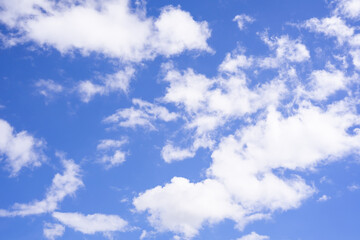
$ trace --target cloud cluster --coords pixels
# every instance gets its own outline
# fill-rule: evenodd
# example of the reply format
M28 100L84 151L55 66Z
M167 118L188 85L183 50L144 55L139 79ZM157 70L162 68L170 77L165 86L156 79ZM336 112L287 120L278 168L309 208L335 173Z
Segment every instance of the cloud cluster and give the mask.
M357 75L335 67L329 63L322 69L313 69L309 75L298 76L297 71L302 63L310 60L310 52L300 39L292 40L289 36L271 37L263 34L259 35L272 51L269 56L246 56L244 52L228 54L220 65L218 77L209 78L190 69L179 71L170 64L164 66L165 75L164 80L169 84L161 101L176 105L186 120L184 129L195 132L192 145L187 150L168 142L161 153L167 163L194 156L196 149L195 144L201 139L207 139L209 144L196 145L210 148L212 161L206 172L206 178L198 182L192 182L182 177L175 177L167 184L149 189L135 197L133 201L136 210L148 212L150 224L159 232L171 231L185 239L193 238L204 225L217 223L225 219L232 219L240 230L250 222L271 217L272 213L297 208L317 191L315 186L308 182L301 176L303 172L311 171L318 166L327 164L353 154L359 154L360 138L358 127L360 120L357 110L355 90ZM277 70L278 76L253 86L247 74L250 68L257 71L268 71ZM239 123L233 133L224 135L220 129L230 123ZM252 233L240 239L268 239L268 237ZM321 28L334 27L329 34L337 33L337 27L327 23ZM339 43L352 34L340 33ZM344 91L344 96L331 99L338 91ZM324 195L319 201L329 200L328 196ZM315 20L309 20L305 24L312 24Z
M240 229L247 223L256 219L267 218L269 213L279 210L286 210L299 207L302 201L311 196L316 191L313 186L306 184L305 180L295 173L287 177L276 170L282 169L287 170L302 171L313 168L328 161L333 161L354 152L358 153L360 138L358 134L350 135L346 131L349 127L359 123L358 117L348 108L343 101L330 107L328 111L324 111L316 107L306 104L290 117L284 118L280 112L270 108L265 119L259 121L254 125L241 129L235 134L222 139L216 150L212 154L213 161L207 172L208 179L197 183L190 183L187 179L174 177L171 182L163 187L158 187L148 190L134 199L134 204L137 210L142 211L147 210L150 214L149 221L158 231L171 231L182 234L189 239L194 236L204 223L216 223L226 218L234 220ZM159 202L159 198L164 200Z
M168 183L145 190L132 200L136 212L147 212L149 224L159 232L172 231L178 239L190 239L196 236L204 225L216 224L226 219L232 220L239 231L253 221L270 218L274 212L297 208L317 191L316 186L305 179L304 174L321 166L360 152L360 118L358 112L358 71L360 67L360 36L357 28L348 23L349 19L357 21L360 16L360 4L355 0L338 0L330 16L321 19L312 18L298 25L308 30L335 39L336 48L343 50L344 59L351 57L353 66L343 65L338 67L329 60L323 67L316 65L305 69L304 64L311 61L310 51L301 38L293 38L288 35L270 36L266 33L260 34L260 38L269 48L271 54L264 56L247 56L245 51L228 53L218 68L218 74L211 78L190 68L179 71L172 63L163 64L162 69L166 88L163 95L153 103L134 98L131 107L118 110L102 121L117 126L131 128L143 127L150 130L157 130L156 121L170 122L182 118L180 133L187 133L185 141L191 142L187 147L179 146L183 141L168 140L160 153L166 164L194 157L199 148L207 148L211 153L211 161L202 179L195 183L184 177L175 176ZM207 22L196 22L189 13L177 7L169 6L162 9L159 17L147 17L144 7L132 8L128 0L83 1L18 0L22 7L18 7L14 2L0 0L0 19L13 33L6 40L9 45L32 40L42 46L52 46L64 54L75 50L84 55L94 52L129 62L138 62L161 55L167 57L188 50L212 51L206 42L210 35ZM23 216L51 212L57 223L45 225L44 235L51 240L63 235L65 226L85 234L102 233L106 235L115 232L128 230L128 222L116 215L94 214L85 215L77 212L63 212L55 211L62 200L82 186L79 166L70 160L63 160L65 170L63 174L56 174L43 200L24 204L15 203L10 210L0 210L0 216ZM25 132L15 133L6 121L0 120L0 151L11 170L12 175L16 175L23 166L40 166L42 143ZM106 76L98 84L91 81L81 81L76 88L83 101L88 102L96 95L105 95L114 91L127 92L135 71L131 66L122 71ZM126 153L120 149L127 140L103 139L97 146L100 161L108 167L116 166L125 161ZM61 92L62 88L51 81L40 80L37 85L43 95L47 96L54 92ZM241 30L245 23L255 21L247 15L239 15L234 18ZM270 238L253 232L237 240L264 240ZM161 104L173 105L178 111L173 113ZM329 200L331 196L323 195L316 201L323 202ZM355 184L348 187L351 192L360 188ZM144 230L141 239L152 234ZM255 79L258 73L266 79Z
M301 26L306 28L313 32L320 33L328 37L337 39L338 45L339 48L345 46L351 50L345 53L353 58L352 62L356 69L360 69L360 34L356 32L357 27L347 23L347 19L351 19L358 20L360 16L360 3L356 0L338 0L333 12L331 16L320 19L318 18L312 18L308 20L303 24Z

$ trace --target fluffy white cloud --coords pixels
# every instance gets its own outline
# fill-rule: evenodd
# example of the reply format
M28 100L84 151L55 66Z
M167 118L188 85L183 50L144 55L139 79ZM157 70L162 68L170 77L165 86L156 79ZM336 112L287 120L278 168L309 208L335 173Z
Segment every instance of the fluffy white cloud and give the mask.
M117 215L93 214L85 215L78 213L71 213L55 212L51 215L60 222L68 227L72 228L75 230L85 234L94 234L99 232L104 234L113 232L118 231L124 231L127 229L128 223Z
M175 161L179 161L183 160L187 158L191 158L195 156L195 151L188 149L182 149L173 145L169 143L162 148L161 155L165 162L170 163Z
M198 22L194 21L190 14L180 9L170 6L164 8L158 19L154 22L155 28L154 36L152 46L155 52L168 56L175 54L178 54L185 50L197 49L207 51L212 51L207 45L206 41L210 36L210 31L206 22Z
M52 80L48 80L40 79L35 84L35 86L40 94L47 98L52 98L53 96L54 95L60 93L64 90L63 86L57 83Z
M109 74L101 78L101 84L97 84L92 82L88 80L80 82L77 87L77 90L80 95L82 102L88 102L96 95L106 95L110 93L110 92L114 92L118 91L120 92L127 93L129 87L130 81L134 76L135 70L130 67L126 67L123 71L119 71L113 74Z
M340 14L347 18L358 19L360 16L360 2L357 0L337 0L338 4L334 11L336 14Z
M103 139L105 140L101 140L97 147L98 150L101 155L100 159L99 159L101 163L105 164L106 168L108 168L120 165L122 163L126 160L126 153L120 150L120 149L123 145L127 143L127 140L124 139L122 140Z
M346 43L350 46L350 51L347 49L342 49L345 51L346 55L350 54L353 59L353 63L356 69L360 69L360 35L355 31L358 27L346 23L342 17L349 18L358 19L360 15L360 3L356 0L338 0L336 7L334 11L334 15L329 17L320 19L316 18L312 18L306 21L302 26L309 29L309 30L317 33L321 33L328 37L336 37L339 44L339 47L344 45Z
M175 176L170 183L147 190L132 201L137 211L148 211L150 224L158 231L171 231L186 239L194 237L204 225L218 222L224 219L232 219L240 230L249 222L270 217L273 212L294 209L316 192L315 186L307 183L298 173L312 170L318 166L340 159L351 154L359 154L360 136L356 127L360 122L349 85L354 83L354 77L348 77L344 70L338 70L329 63L324 70L314 70L305 85L297 75L295 68L297 64L311 59L309 51L299 40L290 39L287 35L270 38L262 34L262 39L274 53L268 57L248 57L241 53L228 54L219 68L219 75L212 78L196 73L191 68L184 71L176 70L172 64L162 66L165 73L164 80L169 84L161 101L174 104L184 113L185 123L185 130L196 130L193 136L193 145L184 149L169 143L163 148L162 155L166 162L181 160L194 154L199 147L208 147L212 152L212 162L203 181L192 183L187 179ZM280 68L279 75L268 82L251 87L245 70L250 67L262 70L268 68ZM325 100L339 90L349 90L349 97L329 103L324 103L326 107L315 106L307 100ZM218 129L228 123L239 119L243 122L236 132L226 137L222 134L216 135ZM213 211L202 211L203 204ZM248 237L259 237L268 238L253 233ZM301 87L301 95L297 92Z
M162 101L173 103L182 108L187 112L189 119L187 125L188 128L195 128L199 137L209 132L226 123L226 119L241 117L246 114L253 113L266 106L277 103L281 97L281 94L286 91L283 81L279 81L275 80L268 84L266 83L250 89L245 74L241 73L234 75L210 79L203 75L196 73L191 69L181 72L171 67L167 66L167 71L164 80L170 82Z
M307 93L312 99L319 100L325 100L329 96L333 94L337 91L346 89L347 84L350 82L350 79L346 77L344 73L339 70L333 69L329 71L325 70L317 70L312 72L310 76L309 92L308 90Z
M14 132L13 127L9 123L4 120L0 119L0 160L5 161L6 167L10 172L11 176L16 176L22 168L27 167L36 167L40 166L45 159L45 157L42 152L42 150L45 146L45 142L41 140L35 138L29 134L25 130L18 133Z
M156 128L151 121L160 120L167 122L175 120L179 117L177 113L169 112L165 107L154 104L144 101L140 99L133 99L132 102L137 108L133 107L124 109L120 109L115 113L108 117L104 119L104 122L109 123L117 124L122 127L129 127L134 128L140 126L146 127L151 130L155 130Z
M268 236L260 235L255 232L251 232L251 233L242 237L237 239L238 240L266 240L271 239Z
M172 231L176 233L183 234L186 238L190 238L196 235L204 222L210 223L215 223L219 222L225 218L230 218L235 215L243 214L242 209L233 203L231 198L222 184L216 181L210 179L197 183L191 183L188 179L176 177L171 180L171 183L167 184L163 187L159 186L142 193L139 197L135 198L133 203L138 211L143 211L148 210L151 215L148 219L152 225L159 231Z
M351 51L350 50L350 55L351 55L353 59L353 63L356 69L360 70L360 49L356 49Z
M242 15L236 15L233 20L234 21L236 21L238 26L240 30L243 30L245 28L245 24L254 22L255 20L255 19L245 14L240 14Z
M300 104L299 109L292 115L288 117L283 117L281 113L270 107L266 119L257 121L256 125L250 126L239 131L236 135L222 141L230 143L235 140L233 149L235 152L237 146L242 149L241 158L246 159L251 159L259 165L254 168L260 167L264 170L270 168L277 168L281 167L295 170L310 168L318 164L325 159L329 160L349 154L353 151L358 151L358 145L360 138L355 129L353 133L346 132L349 128L358 124L360 120L356 113L355 105L344 100L335 104L329 105L327 112L306 102ZM229 152L230 145L223 144L228 150L223 153ZM218 153L214 151L213 158Z
M291 209L299 207L302 202L316 192L314 186L309 185L300 176L296 175L293 171L305 171L341 158L350 154L359 152L360 137L356 130L350 133L348 129L359 124L360 119L352 102L346 99L328 106L327 110L323 110L306 102L299 103L299 108L289 116L284 116L273 107L269 107L265 118L260 117L255 123L242 128L233 135L223 138L212 154L213 161L207 172L207 179L196 183L190 183L188 179L176 177L163 187L159 186L148 190L136 197L133 202L135 207L138 211L146 211L150 214L148 221L159 231L171 231L186 238L191 238L195 236L204 224L218 222L224 219L231 219L236 222L237 227L241 229L249 222L259 219L268 218L273 211ZM291 169L292 174L286 177L283 173Z
M354 35L354 28L347 26L344 20L336 16L331 16L333 17L324 18L322 19L312 18L308 20L304 23L304 27L308 28L311 31L315 32L322 33L326 36L331 37L336 37L340 45L341 44L342 44Z
M1 0L0 3L1 10L0 20L4 23L13 28L14 26L15 28L17 24L20 24L21 19L27 16L35 16L41 13L41 8L46 9L44 10L49 10L51 6L51 2L47 0L19 0L13 1Z
M300 40L294 40L289 38L289 36L285 35L279 37L275 37L269 38L266 34L262 34L262 39L270 48L275 51L275 56L271 57L267 57L262 59L259 59L259 63L258 63L261 68L277 68L285 64L302 62L310 59L310 54L308 50L305 45L300 42Z
M206 22L196 22L189 13L172 6L165 7L158 18L146 17L145 9L133 9L128 0L115 0L95 1L89 0L79 1L27 0L10 1L0 0L1 15L0 21L20 34L19 41L33 41L42 46L46 45L54 47L62 53L67 53L77 49L83 55L95 52L126 61L133 61L137 62L146 59L151 59L160 54L167 56L180 53L187 50L211 51L206 42L210 35L210 31Z
M52 184L47 191L44 199L40 201L36 200L26 204L15 203L10 211L0 209L0 216L2 217L25 216L30 215L41 214L45 213L52 212L58 208L58 205L66 196L74 194L83 184L83 183L80 177L80 167L71 160L62 160L65 169L63 174L57 173L52 180Z
M44 236L48 239L53 240L57 238L57 237L61 237L64 233L65 231L65 227L63 225L59 224L54 224L46 223L43 232Z
M254 61L255 60L251 57L247 57L246 55L240 54L232 54L228 53L225 58L223 62L221 63L219 67L219 71L224 72L232 73L236 73L240 71L238 70L245 69L246 69L252 66Z

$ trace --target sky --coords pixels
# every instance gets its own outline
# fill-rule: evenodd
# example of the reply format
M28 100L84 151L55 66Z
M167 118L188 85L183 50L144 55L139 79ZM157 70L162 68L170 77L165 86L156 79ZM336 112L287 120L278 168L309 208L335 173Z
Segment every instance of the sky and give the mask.
M132 0L0 0L0 239L49 239L190 240L194 239L223 240L356 240L360 234L360 103L360 0L223 0L203 1L176 0L170 1Z

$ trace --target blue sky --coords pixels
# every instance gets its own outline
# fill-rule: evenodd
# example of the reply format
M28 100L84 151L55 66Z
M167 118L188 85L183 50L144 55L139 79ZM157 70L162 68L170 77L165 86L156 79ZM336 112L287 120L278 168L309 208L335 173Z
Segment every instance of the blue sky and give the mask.
M2 193L0 199L0 239L179 239L280 240L356 239L359 235L360 195L360 108L359 104L360 38L360 2L356 0L311 1L259 0L174 1L80 0L0 0L0 184Z

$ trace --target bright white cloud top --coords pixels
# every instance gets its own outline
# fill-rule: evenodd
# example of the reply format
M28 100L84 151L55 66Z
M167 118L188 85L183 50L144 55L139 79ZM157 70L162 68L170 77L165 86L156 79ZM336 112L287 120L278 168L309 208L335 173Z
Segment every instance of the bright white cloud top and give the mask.
M360 233L353 225L360 211L358 207L360 178L359 172L360 136L359 72L360 68L360 4L358 0L310 1L295 1L272 4L264 0L222 2L190 2L176 1L171 5L159 2L120 0L0 0L0 62L5 66L0 72L0 159L3 170L0 175L4 198L0 201L0 225L27 231L31 239L150 239L227 239L250 240L285 239L352 239ZM4 228L0 234L9 239L20 238ZM45 197L38 201L38 195L45 187ZM76 160L65 160L63 151ZM27 215L35 219L24 224ZM340 224L333 219L343 219L344 224ZM60 165L65 169L57 174Z

